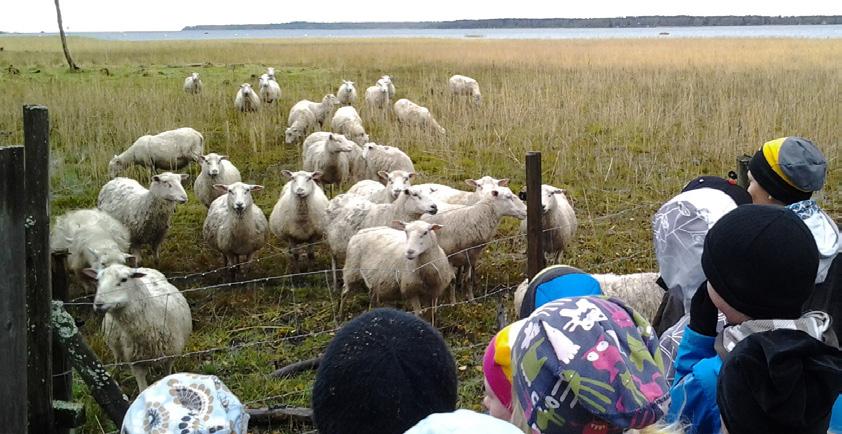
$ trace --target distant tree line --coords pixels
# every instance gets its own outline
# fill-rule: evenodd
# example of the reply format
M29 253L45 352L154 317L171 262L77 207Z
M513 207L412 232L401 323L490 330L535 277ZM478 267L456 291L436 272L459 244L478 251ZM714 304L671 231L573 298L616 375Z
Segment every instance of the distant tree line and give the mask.
M272 29L323 30L358 29L478 29L501 28L635 28L658 27L716 26L798 25L842 24L842 15L826 16L766 16L750 15L748 16L642 16L607 18L565 18L531 19L508 18L475 20L464 20L429 22L346 22L330 23L308 22L301 21L275 24L215 25L186 26L183 30L261 30Z

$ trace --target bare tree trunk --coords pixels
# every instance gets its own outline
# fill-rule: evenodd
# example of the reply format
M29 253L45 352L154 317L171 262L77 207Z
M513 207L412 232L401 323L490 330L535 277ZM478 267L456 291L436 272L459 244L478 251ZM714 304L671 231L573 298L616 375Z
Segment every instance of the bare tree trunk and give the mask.
M55 0L55 4L57 16L58 23L62 45L65 57L68 63L71 70L78 70L80 69L75 63L72 58L69 50L67 44L66 37L64 32L61 13L59 4L59 0Z

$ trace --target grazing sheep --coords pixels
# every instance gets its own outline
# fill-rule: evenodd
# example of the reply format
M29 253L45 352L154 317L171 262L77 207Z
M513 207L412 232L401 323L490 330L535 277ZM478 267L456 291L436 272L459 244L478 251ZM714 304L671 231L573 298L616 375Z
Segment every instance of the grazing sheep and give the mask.
M265 104L271 104L281 98L281 89L278 83L267 74L263 74L259 80L259 97Z
M454 75L449 80L449 86L451 93L455 96L469 96L473 98L474 102L478 107L481 103L481 99L482 99L478 83L475 79L461 75Z
M541 201L542 206L543 249L545 254L549 256L548 263L553 264L557 263L561 255L574 239L577 223L575 212L564 194L563 190L544 183L542 187ZM521 233L526 233L527 227L525 219L520 225Z
M331 127L332 131L343 135L357 144L361 146L368 142L368 137L363 126L362 121L356 109L352 106L345 106L337 110L334 115L331 122Z
M199 77L199 73L194 72L184 80L183 89L185 93L192 94L197 94L201 92L203 87L203 84Z
M395 87L390 76L388 75L383 75L375 84L380 85L387 87L389 99L393 99L395 95Z
M304 138L309 132L318 128L319 124L314 114L306 105L299 102L291 108L288 119L288 127L285 131L285 144L292 144Z
M258 110L261 103L260 98L257 93L255 93L250 84L244 82L240 87L235 97L234 103L237 110L243 112L253 112Z
M198 162L203 152L203 146L204 140L202 134L192 128L185 127L159 133L155 135L145 135L140 137L127 149L122 153L113 157L109 162L108 171L111 178L116 177L131 165L137 165L147 167L153 170L159 169L168 170L178 170L186 166L191 162Z
M311 264L315 258L312 244L323 238L325 227L325 216L328 205L328 200L321 188L316 182L320 180L321 172L317 171L313 172L304 171L292 172L283 169L282 174L290 179L283 188L269 218L269 227L272 233L283 242L288 243L293 266L294 273L299 273L297 245L306 244L308 260Z
M387 109L390 105L390 98L388 85L384 83L378 83L377 85L368 87L365 93L365 101L367 106L373 108L380 110Z
M266 73L265 74L269 79L273 81L277 81L276 79L275 72L275 68L273 67L267 67Z
M398 148L390 146L379 145L375 143L366 143L362 148L362 157L365 163L366 170L364 175L365 179L377 180L380 179L385 183L385 179L379 176L379 172L389 172L397 170L401 170L414 173L415 169L410 157Z
M323 126L332 113L335 106L339 104L338 98L332 94L324 95L322 102L319 103L307 100L302 100L296 103L290 110L290 117L292 117L292 112L298 110L305 108L309 110L314 116L317 123Z
M394 103L394 111L399 122L415 128L427 129L431 129L443 135L446 134L446 130L440 126L426 107L422 107L407 99L401 99Z
M118 362L129 363L140 392L148 386L147 378L149 371L161 369L162 373L153 373L156 379L171 374L174 357L181 355L192 330L192 319L189 306L183 295L158 270L147 268L133 268L118 264L113 264L98 272L89 268L84 270L87 276L97 281L97 290L94 300L94 310L104 314L101 330L108 346ZM160 358L164 360L145 361Z
M100 190L97 201L97 208L109 214L127 227L130 233L131 252L139 262L141 246L148 245L153 251L156 261L159 260L160 247L166 235L177 204L187 203L187 195L181 183L190 175L165 172L153 177L148 190L132 179L119 177L108 181Z
M357 93L356 89L354 85L355 83L351 81L343 80L343 84L339 88L336 95L340 103L344 105L351 105L356 102L357 97Z
M376 204L390 203L399 197L400 193L411 185L411 180L415 177L416 173L400 170L396 170L390 172L382 171L377 174L385 183L385 187L382 183L370 180L363 180L356 183L349 189L347 193L360 196Z
M469 299L473 299L473 287L475 283L475 272L477 261L486 244L492 240L496 233L498 225L504 216L511 216L522 220L526 218L526 206L509 188L499 186L493 189L475 204L466 206L459 206L433 216L423 216L422 220L443 225L445 229L439 233L439 243L447 254L451 265L458 270L461 277L456 283L464 287L463 279L471 278L471 284L467 289ZM456 302L455 289L451 289L451 302Z
M422 309L422 299L431 306L435 306L435 301L454 278L454 273L437 241L436 233L442 226L419 221L408 222L394 221L391 227L375 227L363 230L352 237L348 244L348 259L343 270L344 285L340 303L340 316L343 308L344 299L353 288L363 285L370 290L372 301L376 303L403 298L408 301L416 315L420 316Z
M227 185L242 181L239 170L228 160L228 156L211 153L200 158L201 164L201 172L194 182L194 191L198 199L207 207L218 197L224 193L217 190L213 187L216 184L222 184Z
M250 262L257 251L261 249L266 243L268 231L268 222L262 211L253 201L251 193L262 190L264 186L247 184L240 182L229 185L216 184L214 188L226 193L214 200L209 209L203 228L203 237L208 244L223 255L226 267L233 267L245 262Z
M130 247L130 233L124 225L106 213L97 209L82 209L69 212L57 218L50 237L51 250L67 250L66 264L82 284L83 290L96 289L88 285L89 281L83 278L82 272L86 268L91 268L98 271L112 264L124 264L132 256L127 253Z
M304 157L303 166L305 171L313 172L317 171L321 172L320 181L324 184L339 184L349 179L350 175L349 162L347 154L353 150L356 145L340 138L330 133L326 140L314 143L307 147L304 151Z

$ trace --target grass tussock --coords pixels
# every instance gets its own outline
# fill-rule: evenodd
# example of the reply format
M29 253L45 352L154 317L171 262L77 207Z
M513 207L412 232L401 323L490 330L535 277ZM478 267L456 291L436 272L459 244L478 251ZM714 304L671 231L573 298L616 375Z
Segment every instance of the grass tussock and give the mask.
M256 195L256 201L268 215L284 181L279 171L300 169L300 147L282 144L288 108L300 99L318 100L346 79L356 81L360 94L382 74L392 75L399 94L429 108L448 133L442 138L400 128L392 118L381 119L358 104L372 140L401 147L415 160L421 181L463 185L461 180L488 175L511 178L515 191L524 183L524 153L533 149L543 152L544 182L566 188L581 221L576 245L562 260L591 272L631 272L655 270L649 219L658 206L697 174L724 174L735 166L735 156L751 152L765 141L787 135L802 135L815 141L827 156L831 170L820 202L837 220L842 214L839 162L842 41L834 40L603 40L579 41L335 40L280 40L168 42L107 42L71 37L70 46L83 72L67 72L57 38L2 37L0 57L0 146L22 142L21 105L32 103L47 104L51 115L53 214L94 205L109 159L141 135L188 125L204 133L207 151L227 153L248 182L266 185L267 190ZM283 278L269 284L188 292L195 326L187 351L222 348L177 360L176 369L219 375L242 400L253 405L308 405L311 374L281 381L267 377L275 362L284 364L318 355L342 320L334 315L337 300L327 289L327 275L317 274L295 282ZM482 392L481 353L495 328L496 296L441 310L436 322L453 348L460 366L460 406L479 409ZM218 257L200 239L205 209L192 195L188 205L179 206L158 267L168 275L192 274L221 267ZM488 292L515 285L523 278L525 241L517 236L517 221L504 221L498 237L513 237L489 246L480 265L480 280ZM275 66L283 94L279 103L254 114L239 114L233 109L233 98L241 82L255 83L265 66ZM249 279L291 273L279 241L271 239L260 260L247 269ZM456 72L477 78L485 97L480 109L449 97L446 79ZM100 319L81 306L74 313L88 321L82 330L105 361L113 361L98 331ZM78 396L90 405L87 432L100 432L97 421L110 428L81 384ZM205 93L196 97L183 94L181 82L192 70L201 73ZM220 282L223 275L213 273L178 283L183 290ZM112 370L129 395L137 392L128 368ZM329 268L325 246L318 246L316 270ZM368 304L360 295L350 309L360 313ZM304 428L284 425L268 432L299 432ZM148 183L148 173L139 169L129 174ZM227 348L244 343L253 344L234 350Z

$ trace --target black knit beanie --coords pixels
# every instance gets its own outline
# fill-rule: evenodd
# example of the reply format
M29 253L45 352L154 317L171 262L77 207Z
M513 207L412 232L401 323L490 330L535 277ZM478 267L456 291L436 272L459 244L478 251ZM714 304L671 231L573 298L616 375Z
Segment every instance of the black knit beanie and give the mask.
M809 199L814 191L820 190L824 185L827 167L826 159L818 148L809 140L799 137L786 137L767 142L754 154L749 164L749 169L754 180L774 198L784 203L789 204Z
M767 332L755 333L738 343L725 359L718 378L717 391L717 402L724 426L730 434L763 433L788 434L792 433L809 434L827 433L832 408L842 389L842 353L836 348L829 346L801 331L786 329L780 329Z
M315 379L312 396L313 419L319 432L323 434L401 434L430 414L455 411L457 397L457 380L454 360L440 333L426 322L408 313L391 309L375 309L352 320L338 332L326 349Z
M802 306L813 290L818 266L818 250L811 232L798 216L787 208L768 205L744 205L736 208L717 221L706 235L701 261L705 275L714 289L730 306L754 319L792 319L800 316Z
M700 176L687 184L681 191L685 192L702 188L711 188L721 191L729 196L738 206L752 203L751 197L747 190L737 185L735 181L731 179L727 179L715 176Z

